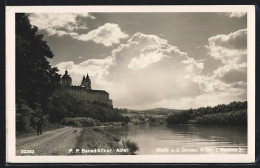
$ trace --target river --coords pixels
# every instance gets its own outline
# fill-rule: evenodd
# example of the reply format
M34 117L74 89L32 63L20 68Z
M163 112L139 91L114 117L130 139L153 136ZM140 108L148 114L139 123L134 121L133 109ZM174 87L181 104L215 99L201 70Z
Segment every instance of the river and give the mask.
M214 126L192 125L177 125L169 127L165 125L152 125L148 123L141 125L113 127L108 130L115 134L121 137L122 140L129 139L137 143L139 147L137 154L142 155L149 155L156 154L154 155L167 154L223 154L227 153L234 154L240 154L247 153L247 128L240 126L220 126L222 125Z

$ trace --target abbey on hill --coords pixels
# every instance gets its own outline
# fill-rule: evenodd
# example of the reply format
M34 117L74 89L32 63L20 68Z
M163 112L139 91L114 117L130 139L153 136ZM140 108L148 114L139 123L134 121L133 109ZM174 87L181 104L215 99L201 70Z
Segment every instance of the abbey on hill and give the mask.
M88 103L97 102L106 104L110 106L112 106L112 101L113 100L109 99L109 93L108 93L104 90L95 90L91 89L91 81L88 75L88 73L86 77L84 75L80 86L74 86L70 83L72 83L72 79L68 73L67 69L62 77L62 81L61 79L63 89L62 89L63 91L68 93L77 99L87 101Z

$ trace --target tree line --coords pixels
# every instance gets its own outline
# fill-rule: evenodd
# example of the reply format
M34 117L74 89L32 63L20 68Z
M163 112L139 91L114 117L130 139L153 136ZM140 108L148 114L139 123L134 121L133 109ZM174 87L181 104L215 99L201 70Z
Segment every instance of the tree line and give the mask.
M184 110L177 112L173 112L166 120L169 125L174 124L218 124L245 125L247 124L247 101L243 101L245 102L231 102L230 104L224 105L225 104L218 105L214 107L203 107L196 109L192 109Z
M102 104L96 103L89 104L76 99L67 94L57 94L57 90L59 90L61 86L60 82L61 77L58 73L57 67L52 67L47 59L52 59L54 55L47 43L43 38L43 35L38 33L38 28L30 24L29 15L30 14L18 13L15 16L15 28L16 62L16 130L21 131L28 130L35 127L38 120L41 120L44 125L48 123L56 123L60 121L65 117L88 117L102 121L128 121L128 119L122 116L120 110L116 109L110 108Z

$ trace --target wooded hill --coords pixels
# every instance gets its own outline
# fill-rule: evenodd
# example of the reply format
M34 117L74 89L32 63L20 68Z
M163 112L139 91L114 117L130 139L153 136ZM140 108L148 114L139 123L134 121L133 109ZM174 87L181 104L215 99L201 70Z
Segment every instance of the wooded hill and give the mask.
M172 113L166 120L169 125L176 124L213 124L234 125L246 125L247 123L247 101L243 102L233 102L229 104L225 105L224 104L218 105L214 107L203 107L196 109L182 110L184 111L176 112Z

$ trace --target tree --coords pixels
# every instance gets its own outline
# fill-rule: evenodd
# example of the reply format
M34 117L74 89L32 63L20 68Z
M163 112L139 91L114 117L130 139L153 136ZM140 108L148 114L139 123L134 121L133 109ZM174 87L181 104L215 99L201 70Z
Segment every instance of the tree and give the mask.
M166 120L169 125L174 124L185 124L189 123L204 124L235 124L246 125L247 123L247 103L246 101L244 102L233 102L227 105L218 105L214 107L204 107L196 109L182 110L184 111L178 112L173 112Z
M16 88L17 120L17 127L19 127L19 123L21 123L25 114L27 110L26 114L30 114L27 118L31 118L28 120L24 120L24 122L29 122L38 114L40 118L45 114L47 114L47 102L49 97L58 83L59 77L57 73L58 69L50 66L47 59L53 58L54 55L47 44L47 42L43 40L43 35L38 34L38 28L30 24L29 18L29 14L17 13L15 17L16 21L15 29L16 29L16 70ZM30 126L30 123L24 123L25 126ZM27 107L26 110L20 106ZM31 111L30 113L27 111Z

